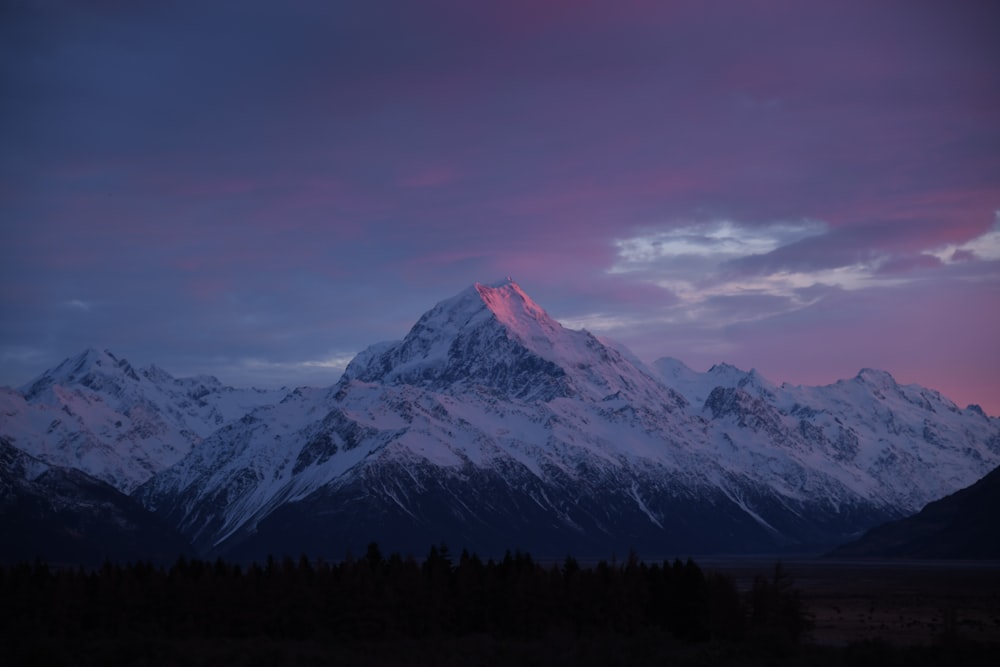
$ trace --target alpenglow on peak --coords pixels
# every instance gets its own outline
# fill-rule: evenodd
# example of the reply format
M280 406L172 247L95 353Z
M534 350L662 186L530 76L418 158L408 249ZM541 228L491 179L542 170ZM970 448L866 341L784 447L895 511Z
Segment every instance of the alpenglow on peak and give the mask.
M473 288L483 303L498 321L524 340L543 338L549 339L564 328L553 319L535 302L526 294L516 282L509 278L492 284L475 283Z
M476 283L452 297L438 303L421 317L402 341L370 348L361 354L349 365L340 381L342 387L353 380L395 385L408 384L441 391L464 392L473 387L488 388L522 400L546 400L558 395L585 395L597 400L620 391L629 396L637 392L664 394L661 403L674 404L677 398L638 368L624 360L619 352L606 346L588 332L567 329L551 317L511 279L491 284Z
M419 318L404 339L377 351L372 349L362 354L348 366L342 381L353 378L360 380L424 385L471 381L475 382L485 374L496 381L499 368L509 366L525 355L551 356L552 348L562 348L567 336L573 334L547 315L513 280L508 279L490 284L475 283L453 296L438 303Z

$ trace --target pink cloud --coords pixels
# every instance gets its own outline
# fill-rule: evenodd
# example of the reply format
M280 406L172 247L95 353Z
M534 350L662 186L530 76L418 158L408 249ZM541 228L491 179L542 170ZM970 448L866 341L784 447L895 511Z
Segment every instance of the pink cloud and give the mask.
M1000 296L994 283L967 283L959 293L942 284L922 283L906 289L834 294L811 309L768 320L734 326L729 333L733 358L738 364L755 366L773 380L812 384L831 382L861 367L878 367L892 372L901 383L915 382L938 390L963 407L968 403L979 403L992 414L1000 416L1000 355L988 353L1000 333L1000 311L990 307Z

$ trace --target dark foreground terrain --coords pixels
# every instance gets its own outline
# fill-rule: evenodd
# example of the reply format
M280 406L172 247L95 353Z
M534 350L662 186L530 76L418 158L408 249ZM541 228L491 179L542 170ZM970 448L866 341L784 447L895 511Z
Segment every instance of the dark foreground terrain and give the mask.
M1000 645L1000 562L990 561L850 560L810 559L785 561L784 566L794 578L795 585L813 622L808 638L810 642L823 645L843 645L860 641L884 642L897 646L931 646L946 643L976 642ZM703 559L698 562L708 571L727 573L743 591L750 587L755 576L766 569L771 559Z
M223 562L179 560L171 567L107 564L95 570L51 567L40 562L0 567L0 632L4 664L127 665L787 665L1000 665L1000 564L794 561L782 564L762 559L643 562L633 556L623 561L540 563L520 552L495 561L434 547L424 559L383 556L374 543L363 557L334 564L287 558L243 567Z

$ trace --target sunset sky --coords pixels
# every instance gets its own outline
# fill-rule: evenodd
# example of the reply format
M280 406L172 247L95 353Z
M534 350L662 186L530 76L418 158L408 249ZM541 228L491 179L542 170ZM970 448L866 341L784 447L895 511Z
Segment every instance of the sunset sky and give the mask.
M332 384L351 357L370 343L402 337L426 309L472 284L510 276L563 325L618 339L647 361L672 355L699 371L724 360L779 382L824 384L874 366L1000 416L1000 4L993 1L503 1L213 2L27 0L0 4L0 384L16 385L89 346L106 348L140 366L154 362L176 375L209 373L235 385Z

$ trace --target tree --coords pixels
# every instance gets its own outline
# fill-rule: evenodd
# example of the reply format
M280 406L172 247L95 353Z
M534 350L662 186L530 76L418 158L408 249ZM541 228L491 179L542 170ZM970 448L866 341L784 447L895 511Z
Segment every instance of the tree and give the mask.
M780 561L775 564L771 578L758 575L755 579L750 594L750 625L752 633L756 638L777 644L797 643L812 626L812 618L804 608L798 591L794 586L794 581Z

